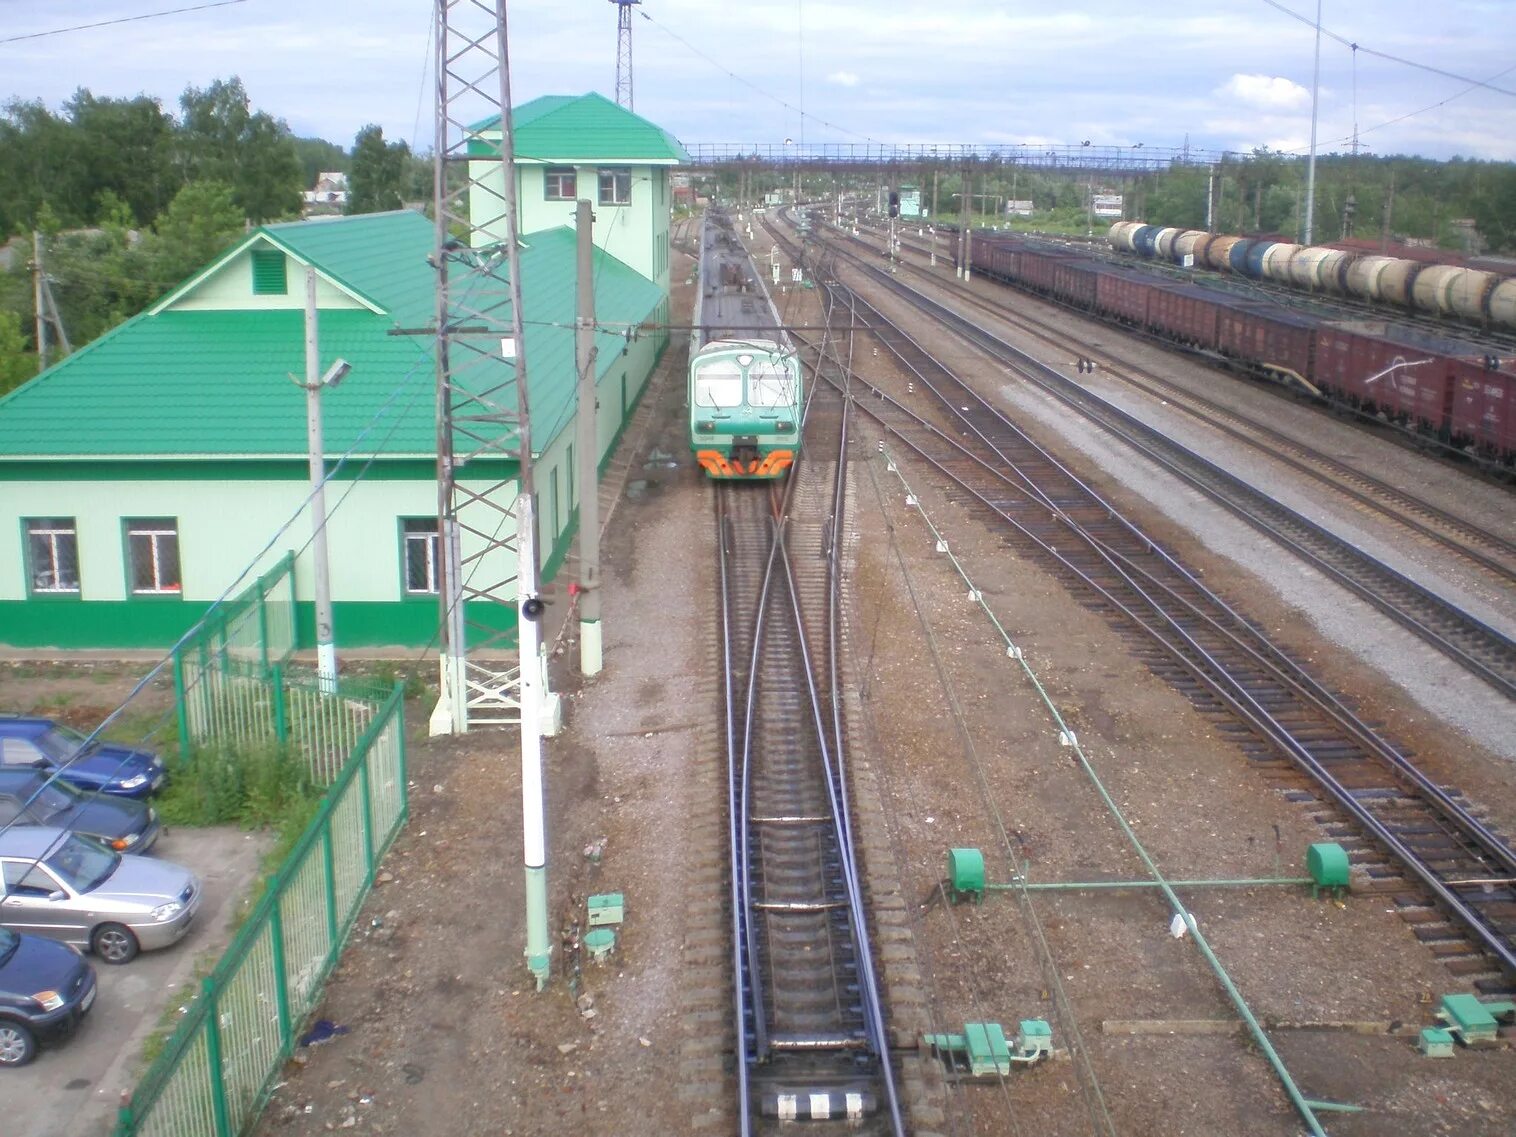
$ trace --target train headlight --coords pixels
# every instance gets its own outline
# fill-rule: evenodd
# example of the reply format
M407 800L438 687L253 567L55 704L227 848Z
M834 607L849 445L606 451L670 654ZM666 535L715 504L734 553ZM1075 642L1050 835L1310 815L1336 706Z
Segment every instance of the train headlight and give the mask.
M776 424L776 430L780 432L789 432L794 430L794 423L790 421L778 421Z
M704 421L697 424L697 429L703 433L714 433L716 429L716 425L714 421Z

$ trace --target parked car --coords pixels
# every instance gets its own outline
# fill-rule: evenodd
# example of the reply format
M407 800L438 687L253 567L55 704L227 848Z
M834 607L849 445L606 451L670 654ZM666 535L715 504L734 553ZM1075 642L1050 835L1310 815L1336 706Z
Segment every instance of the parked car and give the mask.
M152 848L161 831L156 810L142 801L83 791L38 769L0 767L0 825L42 825L65 829L97 840L118 852L146 853Z
M164 763L152 753L97 740L87 744L87 736L67 726L45 718L26 716L0 716L0 768L26 767L58 773L61 778L84 790L100 790L113 795L138 798L145 797L160 787L164 778Z
M75 948L35 936L0 928L0 1067L19 1067L32 1060L39 1044L59 1040L71 1034L94 1003L97 990L95 970Z
M108 964L124 964L141 951L168 947L185 936L199 908L203 892L199 878L188 869L166 861L115 852L90 839L54 827L21 826L0 830L0 871L5 891L0 903L0 926L88 948Z

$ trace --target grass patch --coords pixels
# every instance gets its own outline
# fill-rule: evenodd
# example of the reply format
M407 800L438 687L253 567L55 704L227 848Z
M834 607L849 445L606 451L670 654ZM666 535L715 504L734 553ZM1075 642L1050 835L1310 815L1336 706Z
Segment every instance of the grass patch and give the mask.
M305 761L292 747L273 743L239 746L223 745L197 749L176 771L156 805L167 824L198 827L236 823L247 828L267 827L282 830L289 818L298 816L308 822L321 795Z
M138 1056L139 1075L154 1063L163 1052L180 1023L200 994L203 980L211 974L219 958L219 952L207 951L197 957L193 969L192 976L170 994L152 1030L144 1040Z

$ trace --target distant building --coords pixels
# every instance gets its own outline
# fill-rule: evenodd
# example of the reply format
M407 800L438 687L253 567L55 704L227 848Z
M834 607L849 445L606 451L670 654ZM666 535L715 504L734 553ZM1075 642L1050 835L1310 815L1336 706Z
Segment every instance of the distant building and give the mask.
M348 175L342 172L323 172L318 175L315 188L304 192L303 196L306 215L318 212L341 212L346 206L349 196Z

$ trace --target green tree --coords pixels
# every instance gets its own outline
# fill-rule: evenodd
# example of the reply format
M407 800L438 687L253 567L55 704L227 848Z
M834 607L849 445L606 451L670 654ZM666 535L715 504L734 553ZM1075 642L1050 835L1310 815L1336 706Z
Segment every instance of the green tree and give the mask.
M204 90L188 87L180 99L183 112L179 149L188 180L215 181L230 185L235 202L252 221L259 223L297 214L301 201L302 173L293 138L286 124L263 112L254 112L240 78L217 80Z
M349 194L346 211L350 215L397 209L402 206L402 187L410 161L409 147L403 142L385 143L382 127L371 124L361 129L355 138L349 182Z
M143 278L151 282L154 296L173 287L208 265L242 234L245 226L244 215L236 203L232 188L220 182L196 181L188 184L177 194L137 252Z
M320 138L294 138L293 142L301 169L301 184L304 189L313 188L320 173L330 171L347 172L350 160L345 150L339 145Z
M85 158L85 173L77 192L88 200L83 209L90 222L100 221L100 195L108 192L127 204L138 225L150 224L183 182L173 167L174 122L156 100L143 95L130 99L98 98L83 88L64 107L71 120L77 145Z
M21 330L21 317L17 312L0 309L0 396L36 375L36 354L27 350L27 341Z

